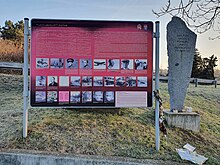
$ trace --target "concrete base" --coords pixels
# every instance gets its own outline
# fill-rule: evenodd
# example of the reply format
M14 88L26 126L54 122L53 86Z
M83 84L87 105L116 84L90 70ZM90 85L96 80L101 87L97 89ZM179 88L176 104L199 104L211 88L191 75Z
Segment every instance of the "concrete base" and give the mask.
M168 124L168 126L173 126L181 128L188 130L193 130L191 131L199 132L200 126L200 114L193 112L177 112L179 113L170 112L169 110L165 110L164 112L164 116Z

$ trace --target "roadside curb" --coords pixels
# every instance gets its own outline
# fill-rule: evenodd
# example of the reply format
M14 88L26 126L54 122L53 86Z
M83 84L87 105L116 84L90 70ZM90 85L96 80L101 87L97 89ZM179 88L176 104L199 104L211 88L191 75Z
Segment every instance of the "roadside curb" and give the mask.
M4 152L0 152L0 165L160 165L167 165L171 163L172 162L164 162L157 160L141 160L137 162L133 162L137 159L132 159L126 158L122 160L115 158L106 158L102 157L78 156L63 156L40 154L12 153Z

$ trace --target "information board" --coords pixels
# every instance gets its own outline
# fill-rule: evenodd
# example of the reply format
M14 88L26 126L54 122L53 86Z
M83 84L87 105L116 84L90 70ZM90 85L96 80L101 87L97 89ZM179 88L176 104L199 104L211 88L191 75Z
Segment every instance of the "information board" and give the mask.
M126 21L97 21L75 20L59 20L31 19L31 60L30 64L31 68L30 72L31 82L31 106L36 107L152 107L152 95L153 49L153 22L144 22L138 21L134 22Z

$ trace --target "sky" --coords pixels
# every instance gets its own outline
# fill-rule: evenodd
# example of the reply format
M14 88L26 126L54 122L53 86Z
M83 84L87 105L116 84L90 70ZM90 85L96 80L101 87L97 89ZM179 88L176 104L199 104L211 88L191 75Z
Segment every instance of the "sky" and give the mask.
M0 0L1 7L0 10L0 26L4 26L4 22L7 20L12 20L10 21L16 22L25 18L26 17L30 19L34 18L63 19L74 19L97 20L125 20L134 21L138 20L141 21L160 21L160 68L165 69L168 67L168 62L166 36L166 28L167 24L172 18L168 15L158 18L153 14L152 9L159 11L162 7L166 5L166 0L103 0ZM196 47L199 51L202 57L208 57L213 54L218 57L218 67L220 70L220 40L209 40L209 37L215 35L213 31L210 31L203 34L197 34L197 42Z

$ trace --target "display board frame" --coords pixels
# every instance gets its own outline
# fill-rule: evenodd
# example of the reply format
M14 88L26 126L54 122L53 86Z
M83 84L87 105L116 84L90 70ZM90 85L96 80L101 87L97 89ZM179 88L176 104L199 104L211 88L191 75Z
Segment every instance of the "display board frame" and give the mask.
M153 22L147 21L114 21L70 20L37 19L31 19L31 60L30 64L31 68L30 99L30 105L33 107L71 108L110 108L125 107L127 106L120 106L120 100L116 107L116 98L114 98L114 103L108 104L104 104L105 92L112 91L114 92L114 96L116 96L116 92L123 91L126 93L131 91L134 92L147 92L147 98L146 105L144 102L139 105L141 106L136 105L135 107L151 107L153 101L152 97L153 67ZM87 32L93 31L97 31L100 33L106 33L102 31L96 29L108 29L112 35L114 31L123 33L123 29L127 34L132 33L143 34L150 33L145 36L148 42L143 44L148 44L146 47L147 51L146 58L142 56L138 58L133 57L127 57L124 54L120 59L114 56L113 59L119 60L119 67L121 73L115 74L116 70L112 73L115 83L113 88L109 87L103 89L98 89L98 91L103 91L103 104L94 104L94 94L97 90L97 87L91 87L96 89L95 90L88 87L82 88L83 84L81 82L80 87L81 89L76 91L81 93L81 104L71 104L71 93L75 94L76 88L67 89L63 90L59 90L61 86L57 87L49 87L49 81L50 77L58 81L61 79L59 78L65 76L70 84L72 79L73 78L79 76L81 81L85 78L88 78L88 74L84 74L79 75L69 74L70 69L66 69L67 63L67 57L62 58L61 62L63 63L63 73L68 73L65 75L52 75L49 73L57 71L61 72L61 68L52 68L51 63L55 61L59 61L61 55L50 56L52 55L47 56L43 55L37 47L39 45L44 45L48 43L43 44L36 41L36 35L40 35L44 30L47 35L49 31L53 35L49 29L52 28L53 29L58 29L73 28L77 28L86 29L87 27ZM136 88L116 87L117 79L120 79L121 77L125 79L130 76L134 78L138 84L139 78L143 78L147 77L147 88L138 88L136 85ZM57 99L57 102L49 103L47 101L49 96L55 94L59 97L61 95L60 91L64 91L69 92L69 97L68 104L62 103L60 102L60 98ZM37 65L42 59L46 60L42 62L48 63L47 64L46 70L48 70L49 75L36 74L34 73L37 69L39 72L45 72L45 69L37 68ZM87 91L88 88L92 96L92 103L82 103L82 98L83 91ZM136 60L141 60L147 63L147 70L138 70L134 69ZM122 62L123 58L125 62L128 58L133 64L133 71L129 70L122 70ZM95 67L95 62L101 62L99 61L94 61L98 59L92 58L91 64L92 70L92 83L94 86L94 80L95 76L100 76L100 74L93 74ZM37 87L37 78L41 78L39 77L44 77L46 83L44 87ZM80 71L81 65L81 61L87 57L83 56L81 58L77 57L78 63L78 74ZM44 99L44 103L40 102L36 103L37 95L43 95ZM108 69L104 71L104 75L111 74ZM60 39L65 38L65 34L60 34L57 36L61 35ZM106 66L109 59L105 58ZM94 42L91 49L95 49ZM145 49L142 45L140 49ZM125 76L120 76L124 73ZM135 97L138 94L134 93ZM41 35L41 39L37 40L43 40ZM134 73L139 72L138 75ZM42 48L46 50L45 53L48 49ZM40 56L37 52L41 53ZM106 77L111 78L110 76L106 76ZM39 30L37 34L36 30ZM137 46L133 48L137 49ZM137 53L136 51L131 53ZM104 80L104 76L101 75ZM127 55L131 56L131 54Z

